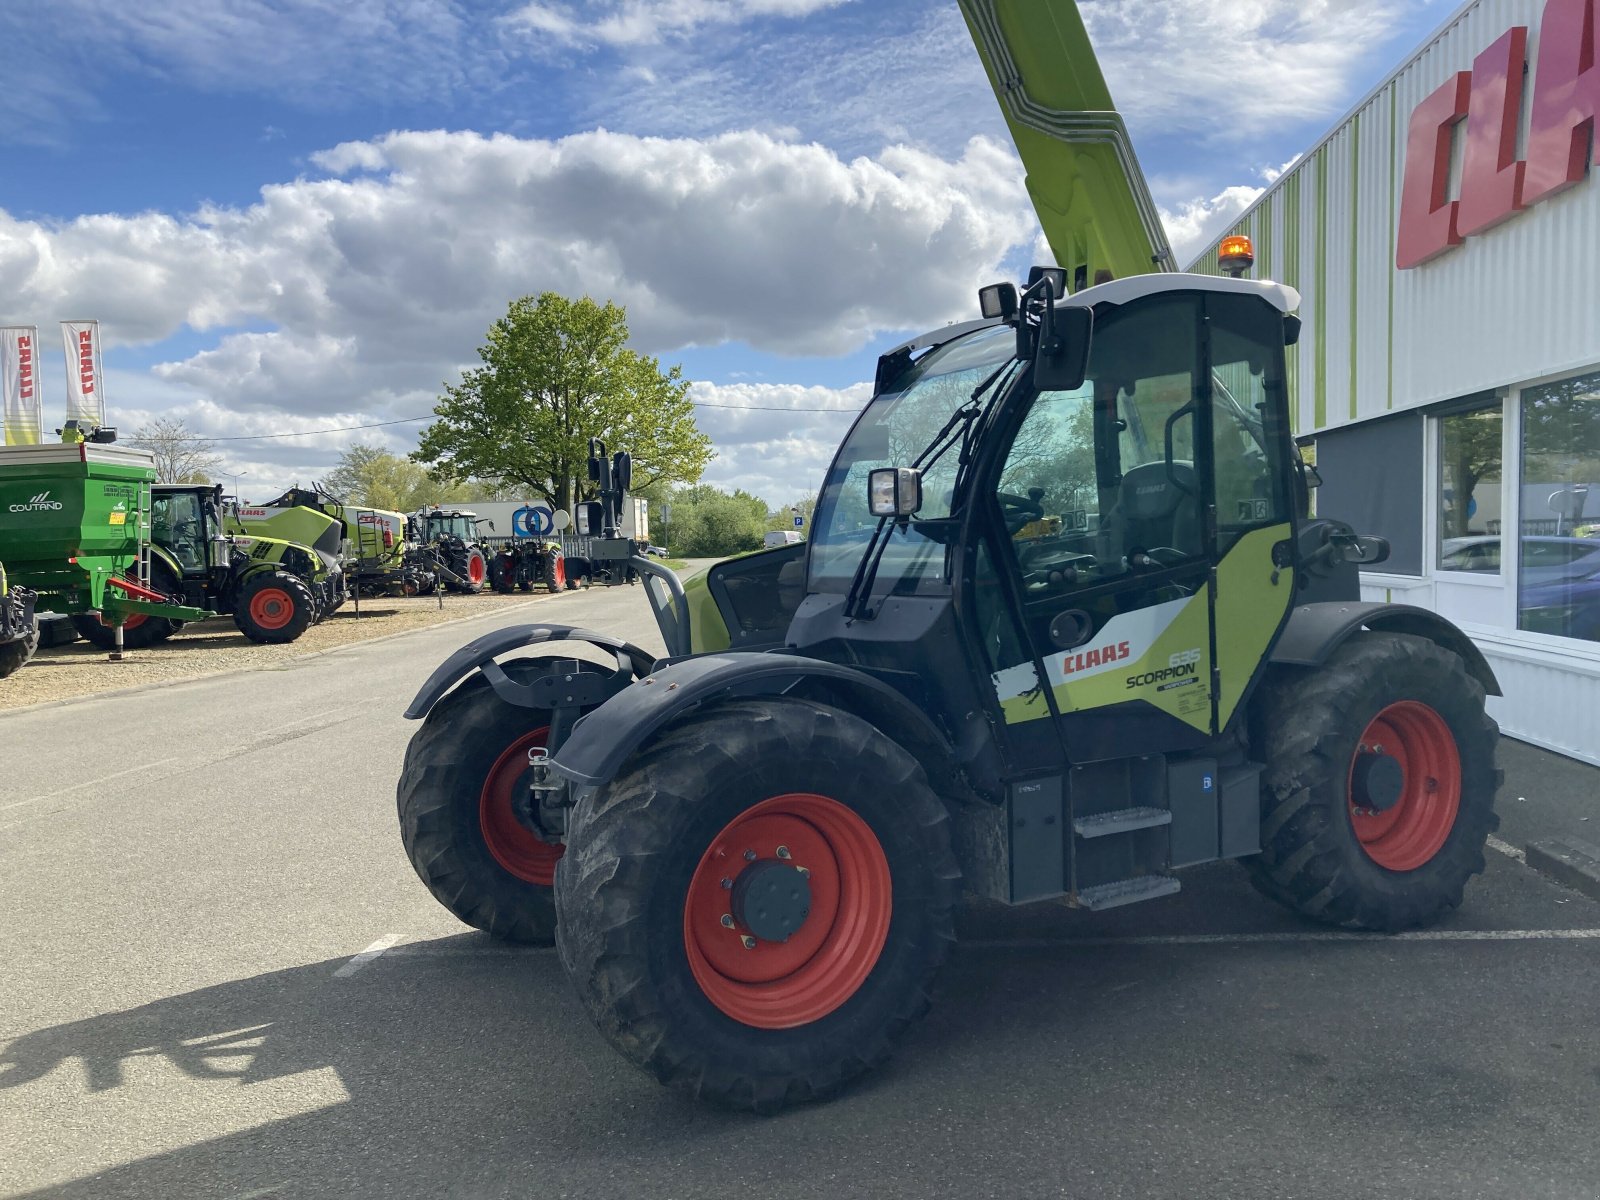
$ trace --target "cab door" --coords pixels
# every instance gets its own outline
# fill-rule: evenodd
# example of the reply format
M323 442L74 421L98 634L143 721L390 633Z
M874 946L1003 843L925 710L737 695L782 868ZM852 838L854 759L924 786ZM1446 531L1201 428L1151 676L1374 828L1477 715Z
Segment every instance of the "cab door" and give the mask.
M1039 392L1015 411L982 478L990 522L978 575L989 565L1014 600L1019 635L1011 645L991 647L994 689L1008 725L1053 721L1073 762L1202 747L1231 721L1292 605L1293 587L1285 552L1291 535L1283 383L1283 317L1270 303L1253 295L1195 291L1139 299L1098 318L1087 380L1076 392Z
M1088 377L1077 391L1037 393L1010 416L1010 430L997 430L1000 448L983 475L991 560L1014 599L1021 636L994 672L993 682L1008 724L1052 722L1072 761L1131 757L1149 749L1182 749L1205 744L1215 728L1213 707L1207 421L1202 396L1204 308L1200 295L1183 293L1141 299L1097 319Z
M1209 431L1213 503L1210 537L1214 564L1211 583L1216 722L1223 730L1238 716L1251 685L1265 669L1268 652L1292 611L1296 588L1289 551L1293 538L1293 457L1284 366L1284 317L1275 307L1251 295L1217 293L1206 296L1210 390Z

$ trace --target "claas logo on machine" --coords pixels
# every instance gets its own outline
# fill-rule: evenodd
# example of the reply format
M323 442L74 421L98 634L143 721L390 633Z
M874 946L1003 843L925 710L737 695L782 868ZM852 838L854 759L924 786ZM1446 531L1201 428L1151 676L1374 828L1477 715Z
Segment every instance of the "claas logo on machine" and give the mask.
M1130 657L1131 647L1129 642L1122 641L1074 655L1070 654L1064 656L1061 665L1062 675L1069 675L1097 667L1121 661Z

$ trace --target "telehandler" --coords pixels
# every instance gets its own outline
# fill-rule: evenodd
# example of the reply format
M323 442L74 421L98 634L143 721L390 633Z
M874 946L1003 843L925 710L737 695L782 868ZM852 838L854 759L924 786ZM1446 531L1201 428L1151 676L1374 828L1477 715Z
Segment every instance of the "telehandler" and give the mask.
M1430 924L1460 904L1495 825L1497 727L1484 708L1497 683L1482 654L1458 628L1425 609L1360 601L1357 566L1385 558L1388 544L1308 513L1309 477L1290 434L1284 349L1299 337L1298 293L1276 283L1169 272L1114 280L1067 295L1062 271L1037 268L1026 289L1000 283L980 293L982 320L938 329L881 357L874 394L839 449L821 491L810 541L718 564L688 589L623 538L593 544L643 573L668 655L582 629L542 623L497 630L466 645L431 675L405 714L419 720L397 789L401 834L415 869L437 898L465 921L506 939L554 943L585 1008L611 1044L659 1079L721 1104L764 1112L827 1095L878 1064L921 1015L952 943L958 891L1009 904L1059 902L1096 911L1177 894L1185 867L1237 859L1261 892L1307 918L1342 928L1391 932Z

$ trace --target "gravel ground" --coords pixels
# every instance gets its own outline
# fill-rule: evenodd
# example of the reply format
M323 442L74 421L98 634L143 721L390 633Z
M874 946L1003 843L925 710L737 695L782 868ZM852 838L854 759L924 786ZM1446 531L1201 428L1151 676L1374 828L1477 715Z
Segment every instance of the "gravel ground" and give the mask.
M299 656L383 636L437 625L449 621L541 602L547 593L446 595L441 608L437 597L363 599L359 619L351 603L289 645L259 645L240 635L229 616L192 624L166 643L129 653L122 662L110 662L105 653L80 640L68 646L42 650L20 671L0 683L0 711L154 682L192 678L231 670L271 668Z

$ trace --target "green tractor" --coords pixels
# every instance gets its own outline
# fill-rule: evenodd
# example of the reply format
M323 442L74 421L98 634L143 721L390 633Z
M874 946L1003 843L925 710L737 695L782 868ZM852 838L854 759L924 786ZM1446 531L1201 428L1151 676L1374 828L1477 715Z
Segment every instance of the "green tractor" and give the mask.
M4 566L0 563L0 679L13 674L29 661L38 646L39 634L34 609L36 597L31 589L9 586Z
M269 645L293 642L322 616L317 594L328 590L327 571L322 561L309 547L284 540L230 532L221 485L165 484L152 487L148 586L155 592L211 614L231 614L239 631L252 641ZM124 646L131 648L147 647L173 637L187 622L166 617L137 614L128 618L123 628ZM77 614L73 620L80 634L95 645L109 649L114 632L93 614Z
M493 522L479 519L472 511L445 509L436 506L412 514L408 521L409 538L420 546L423 572L434 576L436 583L463 594L474 594L482 591L489 581L489 553L479 540L479 525L486 525L493 531Z
M668 654L548 622L496 630L463 647L427 679L405 716L421 720L397 787L402 838L417 873L461 920L504 938L555 944L586 1011L619 1052L663 1081L724 1105L766 1112L829 1094L880 1063L921 1015L952 942L959 891L1007 905L1054 901L1096 912L1178 894L1185 867L1236 859L1260 892L1306 918L1348 930L1397 931L1431 924L1459 905L1495 825L1497 727L1484 710L1497 680L1461 630L1421 608L1360 601L1358 565L1383 561L1388 544L1307 512L1310 478L1291 437L1284 348L1299 336L1298 294L1276 283L1173 273L1114 280L1067 296L1060 270L981 292L982 320L938 329L881 357L873 396L839 449L822 487L810 541L718 564L689 590L621 538L597 538L595 556L625 558L643 575Z

